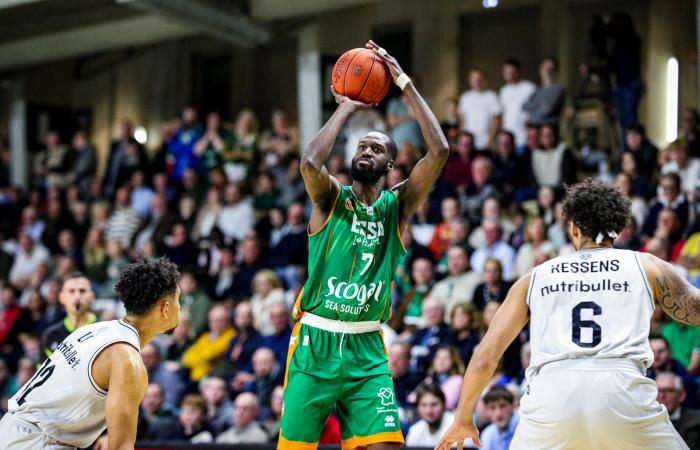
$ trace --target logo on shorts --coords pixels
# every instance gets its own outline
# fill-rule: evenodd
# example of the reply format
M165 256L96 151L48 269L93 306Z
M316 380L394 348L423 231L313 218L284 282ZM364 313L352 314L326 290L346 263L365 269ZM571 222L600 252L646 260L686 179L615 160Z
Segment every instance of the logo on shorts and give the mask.
M394 405L394 395L392 389L387 387L385 387L380 389L377 395L380 397L381 402L383 406L389 406Z
M385 416L385 420L384 418L385 423L385 427L389 427L391 428L395 427L395 418L392 416Z

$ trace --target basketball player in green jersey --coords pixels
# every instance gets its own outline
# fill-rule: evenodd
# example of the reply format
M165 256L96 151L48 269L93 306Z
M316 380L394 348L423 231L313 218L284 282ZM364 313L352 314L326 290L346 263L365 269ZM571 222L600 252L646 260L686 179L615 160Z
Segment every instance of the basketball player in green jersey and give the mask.
M366 46L387 64L395 84L402 89L423 134L427 147L427 155L416 164L408 179L388 191L383 189L386 176L393 167L397 152L395 143L382 132L370 132L360 139L351 167L352 186L342 186L328 172L324 164L345 121L356 110L373 107L336 94L337 110L303 152L301 170L313 207L309 223L309 277L295 304L294 315L298 320L291 338L285 381L284 405L278 449L312 450L317 448L320 434L329 412L335 405L340 423L343 449L366 448L370 450L398 449L403 443L393 385L389 372L380 326L391 315L391 281L400 257L406 253L399 237L412 214L428 196L448 157L448 144L436 118L395 59L370 40Z

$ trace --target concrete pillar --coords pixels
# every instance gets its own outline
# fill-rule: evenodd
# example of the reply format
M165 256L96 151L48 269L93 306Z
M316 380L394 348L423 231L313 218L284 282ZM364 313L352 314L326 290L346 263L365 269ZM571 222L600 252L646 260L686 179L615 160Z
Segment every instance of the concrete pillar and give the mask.
M317 24L312 24L305 27L300 31L298 39L297 58L298 117L301 149L305 147L316 134L322 125L322 79L319 31Z
M29 159L27 144L27 103L24 94L24 84L22 80L17 79L12 82L10 89L10 110L8 130L9 130L9 143L11 151L11 180L12 184L24 187L28 187Z

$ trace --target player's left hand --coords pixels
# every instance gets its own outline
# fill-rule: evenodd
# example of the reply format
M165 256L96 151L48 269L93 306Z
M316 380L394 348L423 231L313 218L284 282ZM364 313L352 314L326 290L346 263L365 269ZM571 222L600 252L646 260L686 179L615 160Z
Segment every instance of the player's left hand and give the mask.
M469 438L471 438L474 446L481 449L481 444L479 440L479 431L473 423L463 424L455 421L450 427L436 446L434 450L450 450L455 443L458 450L463 450L464 446L464 441Z
M92 448L92 450L108 450L108 439L107 435L103 435L97 439Z
M337 93L331 84L331 91L338 105L348 105L353 112L359 110L372 108L377 106L377 103L369 104L365 103L355 100L353 100L346 96Z
M395 84L398 77L404 72L395 58L387 53L386 50L381 47L372 40L369 40L365 47L368 49L373 50L375 54L385 62L389 68L392 78Z

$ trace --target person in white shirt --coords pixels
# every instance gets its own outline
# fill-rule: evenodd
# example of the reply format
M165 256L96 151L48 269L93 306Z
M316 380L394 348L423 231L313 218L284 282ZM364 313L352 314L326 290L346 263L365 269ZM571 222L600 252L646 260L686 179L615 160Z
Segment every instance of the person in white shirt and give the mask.
M474 135L475 147L480 150L492 147L495 141L495 137L501 122L501 105L495 92L487 89L487 82L485 74L481 69L472 69L469 75L469 81L470 89L460 96L458 110L462 119L463 129L470 132Z
M502 229L500 223L497 219L490 218L486 218L482 221L482 225L486 242L484 246L476 250L472 255L470 259L470 263L472 270L479 274L483 273L486 261L490 258L494 258L500 261L503 269L503 279L507 281L511 280L514 273L514 268L515 252L512 247L505 242L501 240L502 234Z
M426 384L418 388L417 393L417 402L418 414L421 419L409 428L405 443L407 447L432 447L438 444L441 437L448 429L454 417L453 413L445 410L445 399L444 394L438 385L434 384ZM464 444L471 444L471 440L466 440Z
M687 144L681 141L673 141L668 148L670 161L662 166L661 173L663 174L675 172L681 177L681 187L684 192L695 192L696 187L700 184L700 158L690 157Z
M463 246L457 245L453 245L447 250L448 277L435 284L428 297L440 303L446 309L446 319L449 319L453 308L457 303L471 302L474 291L481 279L479 275L469 270L469 256L467 251Z
M503 128L513 134L515 139L516 147L521 147L526 145L527 137L527 128L526 130L527 115L522 108L524 104L536 90L535 84L527 80L521 79L521 63L515 59L509 58L502 64L502 75L505 83L501 88L499 94L499 98L503 111Z
M28 285L31 278L39 264L49 262L50 258L48 250L39 243L36 243L29 234L21 234L19 240L19 244L16 255L9 273L9 279L11 283L19 287L23 288Z
M225 206L221 211L217 221L217 225L226 236L242 241L253 227L255 220L255 211L249 198L244 198L238 185L230 184L226 186L225 195Z

